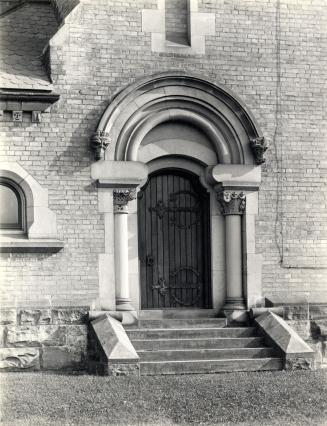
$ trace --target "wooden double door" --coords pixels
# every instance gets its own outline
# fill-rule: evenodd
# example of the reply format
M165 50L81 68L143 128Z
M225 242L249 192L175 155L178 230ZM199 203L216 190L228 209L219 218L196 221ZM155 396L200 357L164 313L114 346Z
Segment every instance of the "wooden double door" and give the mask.
M211 308L212 303L211 298L210 255L210 196L200 183L198 176L175 169L166 169L150 175L147 183L138 194L138 227L141 289L141 309L189 308Z

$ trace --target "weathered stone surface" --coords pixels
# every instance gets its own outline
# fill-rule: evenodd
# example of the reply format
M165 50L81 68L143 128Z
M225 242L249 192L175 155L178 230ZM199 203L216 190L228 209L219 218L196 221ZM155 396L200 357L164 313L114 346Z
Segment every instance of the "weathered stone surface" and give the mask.
M130 375L135 376L139 376L140 374L139 363L109 363L108 366L108 375L111 376L128 376Z
M16 309L9 309L5 310L1 310L0 313L0 324L6 325L7 324L15 324L17 320L17 316Z
M120 322L108 315L103 316L91 322L91 325L95 333L99 343L108 360L114 363L133 361L138 361L139 358L122 325Z
M311 328L310 321L306 320L293 320L291 321L287 321L287 323L302 339L307 340L311 338Z
M294 357L288 358L287 356L284 366L285 370L314 370L315 368L315 362L314 358L310 357Z
M65 369L80 370L83 366L83 360L84 360L82 352L80 350L70 347L66 346L64 347L44 347L42 357L42 366L44 370L51 369L56 370Z
M311 321L311 329L313 337L327 339L327 319L323 319L319 320Z
M63 327L57 326L50 326L42 325L40 326L19 326L21 327L8 326L7 341L7 346L12 347L37 347L42 345L49 346L57 346L64 345L66 340L65 331Z
M70 308L64 309L56 309L52 310L52 316L53 324L85 324L87 319L87 315L88 309L84 308L75 308L68 309Z
M86 352L87 348L88 330L86 325L73 325L65 327L66 331L66 343L68 346L72 346L80 349L85 352Z
M42 324L47 325L51 324L51 310L49 309L20 309L18 313L18 321L20 325L35 325Z
M300 305L290 305L284 306L284 319L287 320L308 320L309 318L309 308L308 304L302 304Z
M255 321L263 332L282 350L286 357L288 357L294 354L299 357L308 358L313 357L314 353L310 347L297 333L288 323L278 316L271 312L267 312L256 318Z
M27 369L40 370L40 358L39 349L35 348L7 348L3 349L0 349L0 369L5 370Z
M309 309L310 311L310 319L316 320L319 319L327 319L327 304L322 304L324 305L310 305Z
M0 346L1 348L5 347L6 339L7 330L6 326L0 326Z
M315 352L315 358L316 364L318 368L322 366L327 360L326 355L327 355L326 348L326 343L323 341L318 341L314 342L310 342L310 345Z

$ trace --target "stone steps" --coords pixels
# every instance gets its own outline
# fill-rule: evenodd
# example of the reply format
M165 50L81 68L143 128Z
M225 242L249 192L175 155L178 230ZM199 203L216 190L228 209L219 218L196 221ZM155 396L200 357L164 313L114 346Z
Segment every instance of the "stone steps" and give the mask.
M203 374L227 372L246 371L282 370L282 360L279 358L270 358L246 359L233 359L211 360L195 360L173 361L140 362L140 375L158 375L191 374Z
M258 337L231 338L225 337L227 338L208 338L186 339L133 339L132 342L134 347L137 351L142 350L187 349L212 349L235 348L250 348L263 346L264 342L264 338Z
M169 329L159 328L153 329L149 328L139 329L126 329L126 332L131 340L138 339L181 339L186 338L190 339L203 338L212 338L227 337L231 338L244 337L253 337L256 335L256 331L254 327L234 327L228 328L212 327L208 328L202 327L194 327L190 328L181 328Z
M282 359L276 357L273 349L266 346L263 338L259 336L255 327L227 327L225 319L201 316L194 318L181 317L161 318L157 315L153 318L140 319L137 327L125 328L127 333L140 358L140 375L188 374L209 373L240 371L277 370L282 369Z
M141 362L146 361L178 361L183 360L187 361L194 360L202 360L200 359L209 360L232 359L242 358L240 359L264 358L273 357L274 353L273 348L259 347L257 348L240 348L218 349L202 349L162 350L149 351L145 350L139 350L138 353Z
M139 320L138 325L138 329L159 329L163 328L168 329L182 329L191 327L200 328L208 328L219 327L221 328L226 326L226 318L200 318L196 319L192 318L193 319L163 319Z

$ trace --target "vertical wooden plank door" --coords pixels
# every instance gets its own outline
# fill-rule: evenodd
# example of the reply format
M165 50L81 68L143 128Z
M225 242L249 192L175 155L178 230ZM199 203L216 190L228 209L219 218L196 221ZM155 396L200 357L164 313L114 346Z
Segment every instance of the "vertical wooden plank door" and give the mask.
M147 183L138 194L138 227L141 289L141 309L188 308L211 308L210 247L210 232L209 195L200 183L197 176L175 169L167 169L150 175Z

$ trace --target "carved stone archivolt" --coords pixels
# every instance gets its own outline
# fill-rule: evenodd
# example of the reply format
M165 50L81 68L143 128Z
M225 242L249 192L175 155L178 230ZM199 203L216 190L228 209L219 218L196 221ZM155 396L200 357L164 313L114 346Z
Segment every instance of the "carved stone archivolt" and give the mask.
M245 212L246 202L246 197L243 192L222 190L218 192L217 197L223 215L241 215Z
M104 154L106 150L109 145L109 133L108 133L104 131L96 131L96 132L92 134L90 141L92 150L93 150L95 158L95 160L99 160L104 158Z
M250 146L252 151L255 158L256 164L261 165L259 164L263 164L266 161L264 157L265 152L268 148L268 144L264 137L256 137L258 138L251 139L250 142Z
M136 189L116 189L113 191L114 211L117 212L127 212L127 208L128 202L136 198Z

